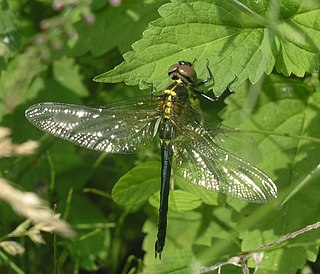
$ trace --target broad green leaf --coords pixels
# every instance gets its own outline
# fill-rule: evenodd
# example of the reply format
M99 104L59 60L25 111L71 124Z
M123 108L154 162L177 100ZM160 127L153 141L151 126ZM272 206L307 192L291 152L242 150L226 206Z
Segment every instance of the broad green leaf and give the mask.
M160 162L146 162L134 168L121 177L114 187L112 191L112 196L114 201L124 206L128 207L139 204L145 201L155 192L160 188Z
M180 190L171 190L169 194L169 210L172 210L176 212L183 212L192 210L200 206L201 204L201 200L196 196L189 192L184 191ZM159 198L160 192L156 192L151 196L149 200L150 204L157 208L159 207L160 200Z
M1 108L0 116L0 120L4 114L12 112L17 106L23 103L37 92L42 86L38 80L36 85L34 82L36 76L46 68L39 60L30 59L30 55L27 53L18 55L10 61L5 71L1 73L0 80L0 110ZM28 90L31 85L31 95L28 94Z
M168 217L168 222L166 243L164 252L162 254L161 261L154 258L154 244L156 240L157 228L157 224L148 220L144 225L143 232L147 233L143 245L143 249L146 251L151 251L146 253L144 260L145 267L143 273L151 273L155 274L160 273L193 273L192 271L195 266L191 260L192 258L191 246L198 234L198 232L201 226L201 214L190 211L183 213L177 213L169 212Z
M25 99L29 100L33 99L38 95L39 91L44 89L45 85L44 80L42 77L36 77L33 81L28 88L28 93L27 91L26 96L29 96Z
M195 64L200 79L208 78L205 65L207 61L215 79L214 90L218 96L232 81L234 86L239 86L244 80L249 79L252 83L256 83L262 75L271 73L275 65L277 70L287 75L294 74L300 76L307 72L311 72L319 66L319 44L320 38L319 15L320 7L319 2L313 2L313 5L306 5L307 1L300 2L292 1L286 1L279 9L279 14L276 13L276 9L271 9L271 15L266 14L267 8L262 5L252 6L256 11L253 11L235 1L185 1L177 0L162 6L159 10L161 18L151 23L145 32L142 39L133 44L133 50L123 55L125 61L114 69L95 77L94 81L105 82L124 82L130 85L147 82L152 83L159 88L164 88L169 82L165 71L171 64L181 60L189 61L198 60ZM291 17L282 22L282 11L287 14L291 12Z
M217 205L219 202L219 197L221 201L222 200L224 199L223 196L216 192L210 191L206 189L197 186L179 177L174 172L174 178L177 183L178 186L192 194L200 198L202 202L203 202L210 205Z
M96 20L94 24L89 25L82 20L76 24L77 30L78 28L79 37L75 46L73 53L77 55L82 55L90 51L95 56L101 56L117 46L122 53L130 49L130 45L135 41L141 37L141 33L146 29L148 23L158 17L157 8L166 1L152 1L140 0L138 1L125 1L118 7L108 6L96 14Z
M53 63L53 70L54 78L62 85L81 97L87 96L88 95L88 91L86 87L82 81L82 78L79 72L79 66L75 64L73 59L69 58L65 58L58 60Z
M320 5L320 1L311 1L305 0L300 2L296 1L292 1L292 8L290 5L289 0L283 8L291 8L291 14L288 14L289 18L277 24L275 41L277 49L276 70L288 76L292 73L300 77L304 76L305 72L312 72L319 67L320 62L319 55L320 49L319 45L320 33L320 20L319 22Z
M218 207L214 208L210 207L211 208L202 209L201 211L203 218L203 229L194 243L192 243L194 254L199 262L203 262L198 266L204 265L208 265L208 262L216 260L216 258L220 258L228 254L231 256L240 252L240 242L237 237L238 237L235 228L236 227L235 214L228 208L222 207Z
M70 89L62 84L58 81L52 78L49 78L45 83L45 85L39 94L38 93L37 101L43 102L46 101L58 101L66 103L82 104L84 102L83 101L79 94L77 94L74 92L70 92ZM30 89L28 89L28 93L30 93Z
M156 224L150 221L146 222L144 226L143 231L147 233L144 243L144 249L147 253L144 260L145 264L145 268L143 273L197 273L204 264L211 261L215 258L227 254L237 253L241 250L239 242L232 233L236 224L231 221L231 213L229 209L216 208L214 211L208 208L201 208L196 212L192 211L181 213L169 212L168 217L167 236L165 248L163 252L161 261L154 259L154 243L156 239L157 228ZM233 227L228 227L231 223Z

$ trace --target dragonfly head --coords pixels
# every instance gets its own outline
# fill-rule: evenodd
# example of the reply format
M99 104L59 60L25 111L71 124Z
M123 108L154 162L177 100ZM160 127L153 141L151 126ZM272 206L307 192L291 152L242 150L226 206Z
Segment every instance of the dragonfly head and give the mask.
M189 84L193 84L196 83L197 79L197 75L196 72L193 67L192 63L184 61L179 61L178 64L174 64L170 66L168 70L168 74L171 78L173 80L181 80L185 83Z

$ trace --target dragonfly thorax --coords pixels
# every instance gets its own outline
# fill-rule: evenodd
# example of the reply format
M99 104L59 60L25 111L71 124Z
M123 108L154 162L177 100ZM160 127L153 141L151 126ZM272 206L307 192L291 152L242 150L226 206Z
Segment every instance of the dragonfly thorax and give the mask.
M189 102L189 98L191 91L190 86L179 80L176 80L176 81L169 85L163 94L163 100L166 101L171 101L174 105L174 103L178 102L181 104Z
M184 83L180 81L176 81L168 86L166 90L164 90L162 97L162 116L161 123L164 124L171 122L173 127L175 127L175 123L176 119L180 116L182 110L183 110L184 106L190 104L189 98L190 90L189 86ZM165 132L170 130L162 128ZM175 136L175 133L170 136ZM161 128L160 131L161 133Z

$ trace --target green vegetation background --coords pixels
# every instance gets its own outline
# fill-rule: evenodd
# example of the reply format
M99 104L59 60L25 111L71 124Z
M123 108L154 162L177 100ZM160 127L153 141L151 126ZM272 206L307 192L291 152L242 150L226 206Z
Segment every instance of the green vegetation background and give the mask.
M12 1L0 0L0 112L1 126L12 128L12 139L18 143L32 139L40 141L40 147L34 156L1 159L1 176L11 181L17 188L38 193L51 206L56 203L61 217L73 226L78 235L76 241L59 237L56 244L57 256L53 253L54 239L51 234L45 235L46 243L38 246L28 238L11 239L23 244L27 252L18 256L11 256L0 250L0 273L52 273L54 262L62 273L198 273L202 267L225 261L244 252L256 251L259 246L318 221L320 212L319 185L320 98L319 87L320 4L318 0L248 1L146 1L124 1L120 3L102 0ZM179 60L196 61L195 66L200 79L206 78L206 61L215 78L214 85L208 86L219 96L231 82L232 94L216 105L201 103L208 113L219 112L222 123L234 127L257 132L245 157L267 173L278 186L279 198L265 205L250 204L183 184L171 193L167 243L161 261L154 259L154 243L156 235L159 180L159 156L157 145L134 155L107 155L77 147L69 143L44 134L28 123L24 116L25 108L37 102L52 101L90 105L104 105L118 100L150 93L137 88L151 82L160 92L169 82L166 69ZM316 230L265 250L258 273L296 273L298 269L309 268L307 261L315 262L318 255L320 232ZM0 208L2 239L24 220L12 209L1 203ZM240 269L233 266L222 267L222 273L242 273ZM249 260L249 267L255 267L254 262ZM233 149L240 149L236 142Z

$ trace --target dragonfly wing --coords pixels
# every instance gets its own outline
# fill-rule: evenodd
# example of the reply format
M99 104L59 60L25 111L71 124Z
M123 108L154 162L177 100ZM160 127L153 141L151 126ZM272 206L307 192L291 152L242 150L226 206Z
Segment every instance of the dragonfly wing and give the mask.
M184 178L196 185L210 190L217 191L251 202L263 203L268 201L269 199L277 197L277 188L271 179L263 172L253 165L219 147L214 140L213 133L220 129L207 131L198 123L195 121L185 125L178 125L184 131L183 135L177 138L175 147L176 157L177 173Z
M149 97L130 100L111 105L108 107L88 107L77 105L58 103L42 103L34 105L27 109L25 114L28 120L34 125L40 129L55 136L72 142L80 146L100 151L115 153L130 153L148 146L151 142L157 130L157 118L161 116L159 107L160 97L153 100Z

